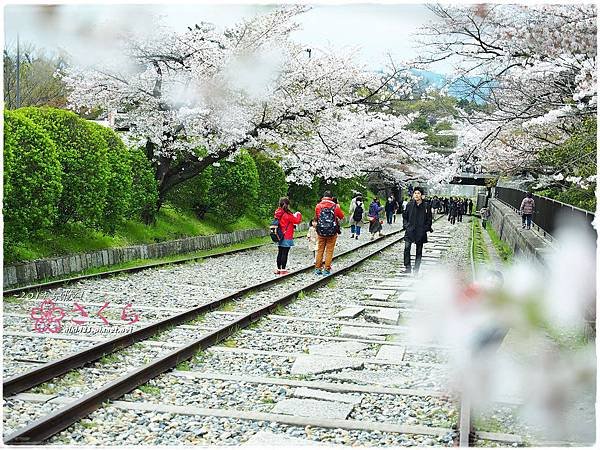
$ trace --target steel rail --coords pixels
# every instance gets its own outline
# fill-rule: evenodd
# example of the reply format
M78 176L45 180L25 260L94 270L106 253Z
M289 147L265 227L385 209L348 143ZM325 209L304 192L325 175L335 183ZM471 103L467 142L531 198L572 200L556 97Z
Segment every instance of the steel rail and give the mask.
M204 336L180 349L175 350L166 355L103 386L98 389L12 433L5 440L5 444L39 444L68 427L97 409L105 402L118 398L164 372L173 368L178 364L194 356L199 350L203 350L219 342L245 327L257 321L278 307L286 305L294 299L303 291L312 290L328 283L331 278L346 273L365 261L404 239L403 236L395 239L356 261L334 272L284 295L271 303L260 307L232 322ZM357 248L361 248L381 240L377 239ZM385 236L389 237L400 232L400 230Z
M14 395L41 384L49 380L66 373L71 370L95 361L105 356L144 340L165 330L195 319L199 316L219 307L226 303L251 291L259 290L281 282L289 277L313 270L314 266L310 265L292 272L287 275L274 278L252 285L202 305L194 307L170 317L158 321L130 333L115 337L92 346L85 350L65 356L59 359L44 364L21 374L15 375L3 381L3 397ZM381 239L377 239L341 253L333 259L339 258L376 243ZM386 237L394 236L404 230L400 229L386 235Z
M464 393L464 388L460 395L459 428L459 441L458 443L460 447L469 447L471 442L474 440L475 433L472 422L472 415L471 400L469 396ZM474 281L476 276L475 255L475 223L473 218L471 225L471 240L469 253L470 257L471 275L472 281Z

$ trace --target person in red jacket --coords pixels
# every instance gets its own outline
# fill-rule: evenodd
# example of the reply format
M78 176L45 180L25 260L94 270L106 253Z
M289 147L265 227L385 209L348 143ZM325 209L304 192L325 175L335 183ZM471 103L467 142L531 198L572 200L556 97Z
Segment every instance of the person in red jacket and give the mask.
M279 226L283 233L283 238L278 243L277 268L274 274L281 275L286 275L289 273L286 269L290 248L294 245L293 238L295 225L301 223L302 219L302 216L300 212L292 213L289 206L290 202L286 196L279 199L279 206L274 214L274 218L279 221Z
M339 222L345 217L339 205L334 202L330 191L326 191L322 199L315 207L315 214L317 218L317 240L318 244L317 249L315 267L315 274L320 275L329 275L331 272L331 265L335 244L337 239ZM323 264L323 255L325 255L325 260Z

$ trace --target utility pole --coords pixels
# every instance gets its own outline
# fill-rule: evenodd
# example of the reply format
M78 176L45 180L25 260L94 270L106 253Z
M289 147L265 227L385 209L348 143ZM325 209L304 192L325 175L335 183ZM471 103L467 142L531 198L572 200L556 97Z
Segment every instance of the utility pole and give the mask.
M16 73L16 109L20 108L20 102L21 104L20 97L20 53L19 36L17 32L17 52Z

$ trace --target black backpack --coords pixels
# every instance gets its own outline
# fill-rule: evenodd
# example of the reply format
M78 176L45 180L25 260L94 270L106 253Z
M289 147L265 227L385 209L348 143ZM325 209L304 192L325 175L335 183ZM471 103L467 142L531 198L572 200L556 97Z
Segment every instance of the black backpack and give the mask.
M357 222L362 220L363 215L364 211L362 207L363 206L357 205L353 213L353 217L352 215L353 220Z
M278 219L274 219L271 224L270 227L270 232L269 234L273 242L277 243L282 240L283 240L284 236L283 230L281 228Z
M336 206L335 204L331 207L325 207L321 208L317 221L317 225L316 230L318 235L322 236L327 237L333 236L337 234L337 222L335 216L335 210Z

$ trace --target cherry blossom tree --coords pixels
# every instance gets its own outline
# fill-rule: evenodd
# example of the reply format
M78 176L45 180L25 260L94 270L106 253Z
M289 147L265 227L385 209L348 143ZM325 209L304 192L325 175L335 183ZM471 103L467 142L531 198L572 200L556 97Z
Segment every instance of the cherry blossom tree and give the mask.
M420 136L405 129L409 119L372 111L375 105L382 110L394 98L409 95L411 85L409 81L401 82L403 69L394 66L384 75L357 66L353 53L304 48L290 39L290 32L297 27L293 19L307 9L303 5L276 9L270 13L250 18L223 32L206 23L196 25L184 33L170 33L158 28L154 38L129 36L122 50L132 61L129 67L99 67L71 70L65 79L71 90L71 105L78 108L100 106L107 110L118 110L127 126L126 138L130 144L145 147L147 157L155 164L160 196L159 206L170 189L222 159L231 159L242 147L259 147L281 159L281 163L288 173L288 182L309 183L315 175L325 178L350 177L381 164L385 155L393 154L398 163L420 160L426 151Z
M472 97L488 104L487 111L464 115L458 131L462 137L456 152L464 162L475 155L483 160L488 169L511 173L527 170L537 170L537 154L548 146L560 145L588 117L595 116L597 107L596 46L596 7L592 4L548 5L493 5L484 4L473 6L435 6L431 8L439 20L423 29L422 41L430 52L418 61L424 63L442 60L455 61L456 76L454 80L469 88Z

